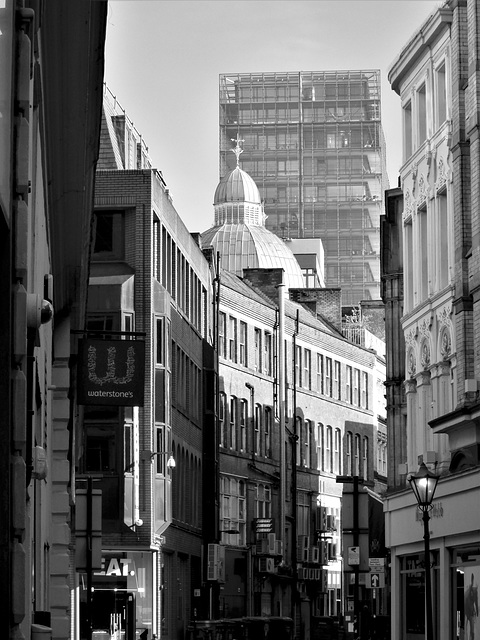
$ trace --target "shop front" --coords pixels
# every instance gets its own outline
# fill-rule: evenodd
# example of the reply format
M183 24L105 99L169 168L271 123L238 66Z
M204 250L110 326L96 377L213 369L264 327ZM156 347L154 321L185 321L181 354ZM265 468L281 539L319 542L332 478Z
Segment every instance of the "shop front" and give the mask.
M422 516L417 507L413 493L409 490L387 497L385 501L386 540L391 552L391 640L424 640L426 615L425 598L425 575L428 570L431 575L433 623L433 637L439 640L470 640L480 637L480 619L471 613L479 607L475 603L480 582L480 510L480 471L474 469L442 478L439 482L430 514L429 526L430 536L430 558L425 557Z
M124 551L103 552L101 570L93 573L92 580L91 610L88 616L87 580L86 574L78 573L79 615L79 640L89 640L87 622L91 617L92 633L92 640L134 640L139 637L143 640L150 640L155 637L155 613L154 584L156 552Z

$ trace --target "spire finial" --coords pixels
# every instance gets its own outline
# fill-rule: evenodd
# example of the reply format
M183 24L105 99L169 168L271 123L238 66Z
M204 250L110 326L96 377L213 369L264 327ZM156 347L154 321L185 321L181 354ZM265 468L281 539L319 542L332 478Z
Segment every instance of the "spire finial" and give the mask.
M241 153L243 153L243 149L240 147L239 143L243 143L244 141L245 140L239 138L239 134L237 132L237 138L233 139L232 137L231 141L236 143L236 144L235 148L231 149L235 154L236 155L237 163L237 168L239 165L239 158Z

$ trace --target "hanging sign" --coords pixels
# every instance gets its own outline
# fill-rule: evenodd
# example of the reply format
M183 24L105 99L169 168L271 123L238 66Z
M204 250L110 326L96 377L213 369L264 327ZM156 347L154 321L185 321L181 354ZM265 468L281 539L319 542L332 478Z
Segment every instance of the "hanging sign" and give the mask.
M78 404L88 405L143 406L144 402L145 347L144 340L106 340L84 339L79 341L77 380Z

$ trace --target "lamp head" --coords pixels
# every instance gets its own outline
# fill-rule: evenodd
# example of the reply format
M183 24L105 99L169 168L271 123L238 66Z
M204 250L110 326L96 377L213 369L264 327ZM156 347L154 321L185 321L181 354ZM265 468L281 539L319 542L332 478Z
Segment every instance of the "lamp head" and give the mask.
M426 511L430 508L432 503L439 478L440 477L430 472L423 461L417 473L412 475L409 479L410 484L416 498L419 507L422 511Z

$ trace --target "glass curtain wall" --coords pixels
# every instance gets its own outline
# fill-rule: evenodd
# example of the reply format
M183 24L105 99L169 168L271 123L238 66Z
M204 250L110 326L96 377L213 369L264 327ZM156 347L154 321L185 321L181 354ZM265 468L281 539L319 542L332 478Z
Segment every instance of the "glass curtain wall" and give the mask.
M342 304L353 305L362 300L379 299L379 223L384 189L388 187L385 169L385 147L380 118L380 72L368 71L236 74L220 76L220 178L235 167L237 157L229 151L234 146L233 139L239 138L244 151L241 157L241 167L252 176L260 190L265 208L267 228L283 238L321 238L324 244L328 287L342 286Z

